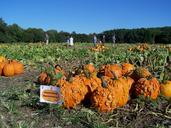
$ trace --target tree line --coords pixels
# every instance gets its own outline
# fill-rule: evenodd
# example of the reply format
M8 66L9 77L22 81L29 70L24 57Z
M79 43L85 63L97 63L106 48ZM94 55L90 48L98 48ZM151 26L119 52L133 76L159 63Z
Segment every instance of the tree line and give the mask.
M116 43L145 43L143 42L150 43L160 43L171 44L171 27L165 27L149 28L129 29L115 29L106 31L99 33L86 34L82 34L74 32L70 33L62 31L58 32L57 30L52 30L44 31L43 29L39 28L32 28L24 29L19 26L20 25L15 24L9 25L1 18L0 19L0 43L4 43L23 42L34 42L32 43L39 42L44 42L45 40L45 33L47 33L49 37L49 41L52 42L57 42L59 43L66 42L67 38L72 35L74 39L74 42L92 42L93 36L95 34L99 40L102 40L103 35L105 35L105 38L106 42L112 42L112 36L115 35L116 37Z

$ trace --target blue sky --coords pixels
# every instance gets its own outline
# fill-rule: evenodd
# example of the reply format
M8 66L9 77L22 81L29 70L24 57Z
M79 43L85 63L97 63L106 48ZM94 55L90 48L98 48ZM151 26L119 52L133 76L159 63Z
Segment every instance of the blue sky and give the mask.
M60 32L61 30L69 32L75 31L78 33L86 33L101 32L105 30L115 29L120 28L133 28L150 27L154 27L171 26L171 0L0 0L0 17L2 18L9 24L17 23L19 25L24 28L33 27L39 28L43 28L44 30L55 29Z

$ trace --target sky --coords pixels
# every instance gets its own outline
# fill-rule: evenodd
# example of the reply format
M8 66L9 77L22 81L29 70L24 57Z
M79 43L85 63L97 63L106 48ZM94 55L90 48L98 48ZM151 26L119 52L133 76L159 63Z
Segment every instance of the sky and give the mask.
M152 27L156 27L171 26L171 0L0 0L0 16L7 24L11 24L15 23L22 27L26 29L30 27L41 28L45 30L54 29L58 31L62 31L71 32L75 31L77 33L95 33L93 32L99 33L107 30L123 28L127 28L132 29L130 28Z

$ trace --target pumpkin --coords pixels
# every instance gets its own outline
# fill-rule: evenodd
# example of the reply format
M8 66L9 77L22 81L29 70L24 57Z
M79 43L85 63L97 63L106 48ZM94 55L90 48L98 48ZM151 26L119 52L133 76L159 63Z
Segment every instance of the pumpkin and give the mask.
M161 94L167 98L167 99L171 99L171 81L166 81L165 83L161 84L161 89L160 87Z
M98 75L99 76L107 76L111 78L118 78L122 76L122 69L120 65L116 64L106 64L108 65L103 65L100 69Z
M122 94L118 96L118 100L119 98L118 103L118 107L122 107L123 106L128 102L129 98L129 93L133 83L134 83L134 80L132 78L128 77L122 77L119 79L114 81L117 83L114 85L118 87L116 88L120 88L121 92L119 90L119 89L114 92L117 92L119 95L121 93Z
M68 109L76 107L76 105L80 104L82 100L83 101L85 97L85 95L86 95L88 91L86 86L85 86L83 81L82 80L78 74L77 76L73 77L72 81L70 82L66 81L62 84L64 85L59 86L61 87L61 93L63 96L64 104L63 104L65 108L69 108Z
M14 74L18 75L16 74L22 74L24 71L24 67L22 63L18 61L14 60L13 59L12 63L14 67Z
M4 65L3 70L3 75L9 77L10 76L14 76L14 67L11 61L10 62Z
M4 62L0 62L0 68L3 69L6 63L7 65L8 61L2 61Z
M3 62L7 59L5 57L1 56L0 57L0 62Z
M134 65L133 65L129 63L122 63L122 75L130 76L133 72L135 69Z
M89 71L87 72L92 73L96 72L96 69L92 63L90 63L88 64L83 66L84 70Z
M116 108L117 108L117 98L116 100L117 95L116 93L112 93L116 90L113 88L108 88L98 87L93 93L91 99L92 106L98 109L98 111L103 112L109 112Z
M135 84L133 88L133 92L135 95L136 96L143 95L145 97L150 97L150 98L155 100L158 96L160 91L160 85L158 81L155 77L150 77L152 78L142 78L138 80Z
M104 76L103 78L102 76L102 86L99 86L93 93L91 99L92 105L100 111L103 112L110 112L114 110L115 108L120 107L126 104L129 98L129 91L133 82L133 79L124 77L122 77L116 80L111 79L108 77Z
M0 62L0 75L3 75L3 69L6 63L7 62Z
M44 72L41 72L41 73L38 78L38 82L41 84L45 84L47 85L49 84L59 86L66 80L66 76L64 75L66 75L64 70L58 65L52 66L50 64L51 68L50 66L49 68L49 64Z
M55 73L57 74L61 72L63 76L66 76L66 73L65 72L60 65L56 64L58 65L55 65Z
M41 84L47 85L50 84L50 80L51 80L47 73L45 72L41 72L41 73L38 78L38 82Z
M90 94L92 92L98 87L102 84L102 83L101 79L96 76L92 76L88 79L90 80L90 84L87 84L87 85L89 89Z
M0 66L0 75L2 75L2 68Z
M139 80L141 78L146 78L151 76L152 74L148 71L149 70L143 67L138 67L140 68L137 68L131 76L135 81Z
M62 76L60 76L62 77L54 80L57 81L55 85L58 86L60 86L65 82L66 78L66 73L62 68L61 66L57 64L56 66L55 64L55 75L58 75L56 74L61 73Z

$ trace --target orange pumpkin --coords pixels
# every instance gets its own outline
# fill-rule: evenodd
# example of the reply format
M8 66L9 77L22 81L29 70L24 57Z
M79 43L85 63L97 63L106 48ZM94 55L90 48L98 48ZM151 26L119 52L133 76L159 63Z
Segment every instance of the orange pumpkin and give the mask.
M3 62L7 59L5 57L1 56L0 57L0 62Z
M60 72L61 72L64 77L66 74L65 72L60 65L56 64L58 65L55 65L55 72L56 74Z
M135 81L139 80L141 78L146 78L151 76L152 74L148 71L149 70L143 67L140 67L136 69L131 76Z
M39 76L38 78L38 82L41 84L47 85L50 84L50 78L46 72L42 72Z
M167 99L171 99L171 81L166 81L165 83L161 84L161 89L160 87L161 93L161 94L167 98Z
M88 71L88 72L92 73L96 72L96 69L92 63L88 63L90 64L84 65L84 70Z
M124 77L122 77L116 80L113 80L106 76L102 78L102 86L99 86L93 93L92 98L91 96L92 105L100 111L103 112L110 112L114 110L115 108L123 106L126 104L129 98L129 91L133 82L134 82L133 79Z
M123 63L122 66L122 74L125 75L130 76L133 72L135 69L134 65L133 65L129 63Z
M5 62L0 62L0 68L3 69L6 63L7 65L8 61L3 61Z
M122 69L120 65L116 64L106 64L108 65L103 65L100 69L98 75L103 76L101 75L106 76L107 76L111 78L118 78L122 76Z
M0 75L2 75L2 70L0 66Z
M160 90L160 85L157 79L153 77L151 78L142 78L138 80L135 84L133 88L134 91L133 91L136 96L143 95L145 97L150 97L152 99L156 99L158 97Z
M85 86L83 81L82 80L79 75L72 78L74 79L71 82L65 81L61 87L60 85L61 89L61 92L63 96L64 102L64 107L70 109L68 108L72 108L76 107L76 105L80 104L82 100L83 101L85 97L85 95L86 95L88 91L86 86Z
M13 62L10 62L6 64L5 65L3 68L3 75L9 77L10 76L14 76L14 67L12 63Z
M24 71L24 67L22 63L18 61L14 60L13 59L12 63L14 67L14 72L17 76L17 74L22 74Z

